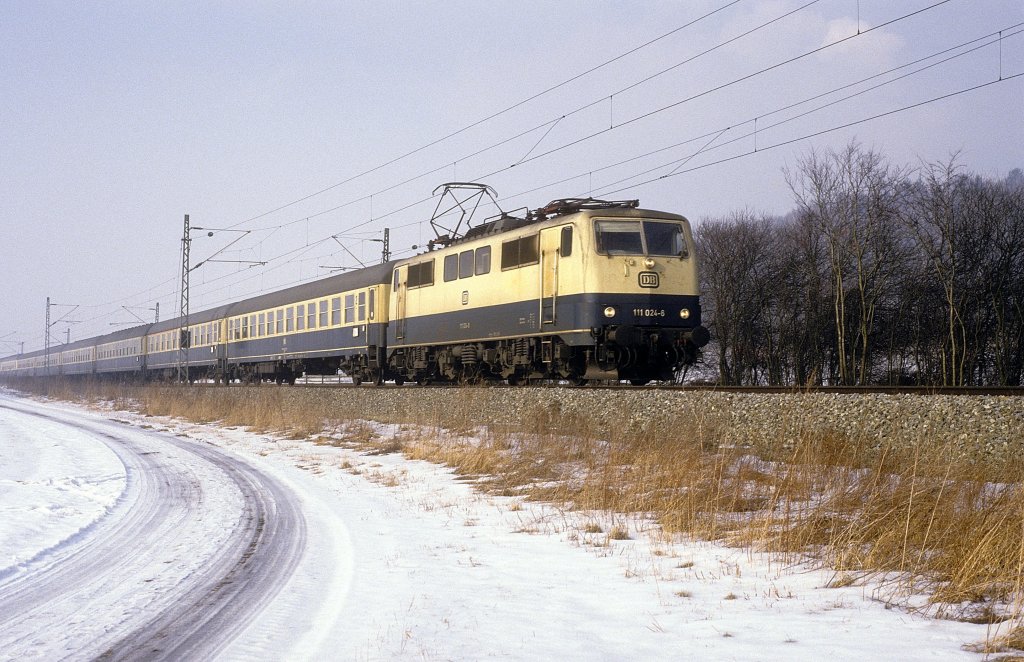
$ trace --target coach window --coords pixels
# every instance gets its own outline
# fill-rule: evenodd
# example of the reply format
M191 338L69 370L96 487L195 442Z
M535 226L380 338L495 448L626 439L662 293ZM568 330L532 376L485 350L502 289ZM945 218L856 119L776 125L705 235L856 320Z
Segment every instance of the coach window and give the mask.
M472 250L469 250L459 253L459 278L467 278L472 276L474 272L474 254Z
M352 324L355 320L355 313L354 306L355 298L353 294L345 295L344 324Z
M331 299L331 324L335 326L341 324L341 297L335 297Z
M491 246L484 246L477 249L475 253L475 267L474 271L475 275L483 275L489 273L491 262Z
M258 337L264 337L266 334L266 313L260 313L258 317Z
M296 324L296 331L303 331L305 328L305 304L299 304L296 308L296 316L295 320Z
M319 303L319 328L326 328L328 325L328 304L327 300L321 300Z
M316 328L316 302L310 302L307 307L307 325L308 329L312 330Z
M276 333L283 333L284 327L284 310L279 308L276 312Z
M560 250L559 255L562 257L569 257L572 253L572 248L573 230L572 226L567 225L562 227L560 241Z
M443 264L443 281L448 282L458 279L459 263L459 256L456 254L452 254L445 256Z
M294 331L294 321L295 311L294 307L288 307L286 313L286 331L290 333Z
M256 336L257 316L254 314L247 317L248 321L249 337L255 338Z
M363 322L366 318L366 292L358 292L358 302L357 317L358 321Z

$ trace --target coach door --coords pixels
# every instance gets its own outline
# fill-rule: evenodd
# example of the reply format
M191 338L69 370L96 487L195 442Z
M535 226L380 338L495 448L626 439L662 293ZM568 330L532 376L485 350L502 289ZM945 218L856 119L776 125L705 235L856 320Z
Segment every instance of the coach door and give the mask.
M559 263L561 255L561 249L563 229L567 229L570 233L571 242L571 226L551 228L540 231L540 297L539 308L541 327L555 324L557 316L557 302L559 282Z

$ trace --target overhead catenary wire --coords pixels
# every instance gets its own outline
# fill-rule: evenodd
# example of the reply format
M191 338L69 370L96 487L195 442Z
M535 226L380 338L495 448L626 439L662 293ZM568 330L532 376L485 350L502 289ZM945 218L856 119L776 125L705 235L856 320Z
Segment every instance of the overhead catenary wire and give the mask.
M497 175L521 164L531 162L569 148L598 136L608 133L715 92L797 61L883 27L891 25L947 3L952 0L940 0L925 7L909 12L878 25L832 42L691 96L645 113L531 157L527 155L511 165L474 177L477 182ZM795 9L783 13L737 35L724 40L701 52L669 67L616 91L613 95L627 91L731 43L772 25L816 3L819 0L812 0ZM510 138L506 138L483 149L461 157L456 161L464 161L483 152L544 127L551 127L563 119L603 101L607 97L603 96L598 100L585 104ZM401 185L446 168L447 164L426 173L422 173L395 185L335 206L328 209L276 227L282 227L337 211L395 188ZM348 227L351 229L364 227L372 222L428 202L433 196L427 196L378 217Z
M641 50L738 4L742 0L733 0L723 5L671 30L617 55L567 79L454 131L414 149L408 151L388 161L372 167L332 185L288 203L228 227L237 227L318 196L345 184L394 164L450 139L531 102L556 90L583 78Z
M371 219L351 225L349 230L345 230L341 232L351 231L352 229L364 227L373 223L377 223L384 219L395 215L421 204L430 201L433 197L425 197L411 203L400 206L399 207L375 216L371 215ZM267 259L273 260L284 259L289 259L297 260L300 256L309 252L309 250L313 250L320 245L321 245L323 240L311 242L307 240L306 245L283 253L279 256L275 256ZM323 211L312 215L308 214L301 219L280 225L266 228L257 228L256 231L260 231L265 230L271 232L277 231L282 227L295 223L306 221L317 216L320 216L340 209L352 204L355 204L356 201L351 201L345 205L333 207L332 209ZM906 17L915 15L927 10L946 3L950 0L944 0L944 2L938 2L918 10L892 20L880 25L862 31L858 34L863 34L891 24ZM559 146L552 150L550 150L541 154L533 154L535 147L530 150L522 162L524 165L539 158L543 158L545 155L554 153L554 152L570 148L576 143L570 143L565 145ZM120 301L130 301L143 294L148 294L161 287L176 280L172 278L140 292L117 300ZM564 115L555 120L552 120L547 123L540 125L540 128L547 128L547 133L535 144L540 144L546 135L551 132L553 122L557 123ZM217 282L217 281L230 279L234 277L237 278L237 275L242 272L236 271L231 273L216 277L207 282ZM405 180L404 184L418 179L438 171L438 170L449 167L451 163L418 176L417 177ZM620 122L615 128L624 127L627 123L635 122L648 115L642 115L637 117L631 118L625 122ZM420 220L398 226L396 227L407 227L419 224L422 224L422 220ZM775 112L780 112L784 109L777 109L768 113L763 113L757 117L762 118ZM611 166L606 166L603 168L595 168L593 167L589 168L589 172L596 172ZM853 35L833 43L841 43L842 41L846 41L859 35ZM812 53L817 52L834 44L829 44L810 52ZM673 106L668 106L653 110L652 113L660 112L665 109ZM759 125L759 131L766 130L772 126L776 126L777 124L773 125L766 127ZM698 169L699 167L689 168L679 173L680 174ZM742 138L741 136L722 144L730 144L733 142ZM722 88L716 88L712 90L705 91L704 94L708 94ZM717 144L713 147L703 151L710 151L710 149L716 149L721 146ZM401 185L400 183L383 190L391 190L391 189ZM806 53L790 60L792 61L801 57L806 57L807 53ZM90 308L98 308L106 304L99 304L95 306L90 306ZM246 282L252 278L245 278L237 282ZM571 181L572 177L568 178L565 178L559 181ZM787 62L777 63L774 67L781 66ZM690 99L685 99L673 104L683 103ZM499 144L507 144L510 140L504 140ZM769 149L774 147L778 147L778 145L773 145L763 149ZM364 196L358 200L364 200L371 196ZM714 132L709 132L704 136L709 136L714 134ZM528 132L524 132L516 135L520 137ZM730 6L737 3L730 3L724 7ZM1017 77L1012 74L1008 79ZM733 84L738 81L734 81L725 85ZM633 86L628 86L625 88L620 89L629 89ZM660 38L662 38L671 33L667 33ZM691 142L698 139L696 138L687 142ZM149 299L146 301L152 301L156 299ZM534 190L538 190L543 187L538 187L538 189L532 189ZM1000 46L1002 46L1002 40L1000 40ZM804 103L808 100L805 100L799 103ZM1009 36L1004 33L1003 37ZM642 158L640 157L634 157L634 161L637 158ZM626 187L626 189L619 189L622 190L626 190L630 187ZM760 73L756 72L750 76ZM674 164L679 162L676 161L671 163ZM513 196L506 196L504 199ZM535 128L531 130L537 130L537 126ZM600 67L594 67L595 70ZM479 153L484 150L478 150ZM1000 58L1000 60L1000 66L1002 63ZM266 272L270 270L262 270ZM652 40L650 43L657 40ZM879 117L884 116L884 114L879 116ZM415 153L414 151L409 154ZM495 172L501 172L500 170ZM485 178L488 175L484 175ZM261 217L265 215L264 213Z
M310 199L364 175L376 171L510 111L628 56L737 4L741 0L734 0L655 38L603 62L581 73L454 132L388 162L367 170L346 180L236 224L228 225L224 229L232 229ZM797 8L786 12L685 59L616 91L611 96L624 93L716 50L765 28L816 3L820 0L812 0ZM319 212L277 225L263 228L252 228L254 232L273 232L353 205L440 171L448 167L448 163L421 173L396 184ZM547 131L520 162L534 161L528 156L562 118L578 113L604 100L602 98L576 108L563 115L550 120L456 159L456 161L464 161L506 144L546 126ZM363 227L374 221L428 202L433 197L425 197L386 214L351 227ZM546 152L538 156L544 156L569 147L576 143L571 143Z

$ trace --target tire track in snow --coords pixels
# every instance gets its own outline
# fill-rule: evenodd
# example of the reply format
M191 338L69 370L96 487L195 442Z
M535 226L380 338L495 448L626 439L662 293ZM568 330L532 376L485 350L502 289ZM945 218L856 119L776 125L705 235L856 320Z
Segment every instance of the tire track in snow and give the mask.
M66 544L39 555L21 572L0 582L0 650L21 658L40 648L62 656L86 656L112 660L210 658L228 644L284 586L302 556L307 532L297 498L275 479L215 447L107 421L27 403L14 406L4 402L0 406L16 415L41 417L68 426L70 436L85 435L108 446L126 467L127 485L119 501L109 512Z

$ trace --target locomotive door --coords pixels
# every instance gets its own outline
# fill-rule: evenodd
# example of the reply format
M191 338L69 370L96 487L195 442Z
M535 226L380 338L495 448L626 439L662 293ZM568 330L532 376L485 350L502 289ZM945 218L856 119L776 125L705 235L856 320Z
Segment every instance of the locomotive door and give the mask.
M395 332L396 341L404 339L406 330L407 277L407 267L399 267L395 269L393 277L393 295L395 299L396 307L394 314Z
M560 243L561 227L543 229L540 234L540 285L539 314L542 329L545 325L552 325L556 322L558 287L558 273L560 254Z

